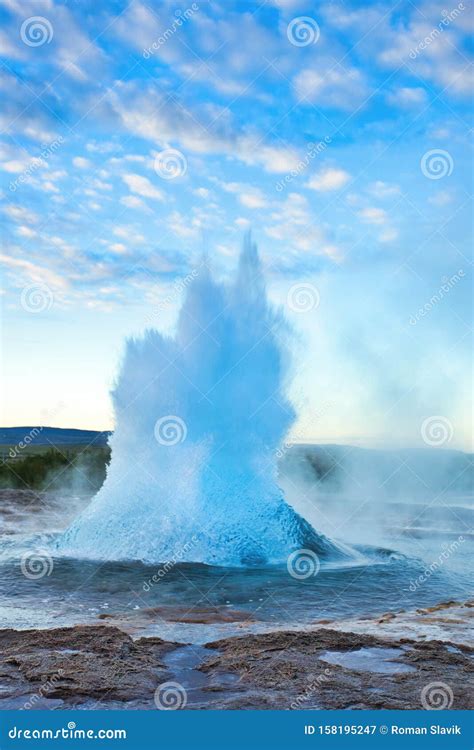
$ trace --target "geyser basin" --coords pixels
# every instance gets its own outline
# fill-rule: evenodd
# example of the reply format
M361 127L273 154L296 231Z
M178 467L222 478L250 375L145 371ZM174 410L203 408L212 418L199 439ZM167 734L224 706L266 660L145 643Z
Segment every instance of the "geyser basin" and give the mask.
M356 554L350 549L319 534L285 502L276 480L276 452L294 420L294 412L285 395L286 358L276 338L286 330L285 320L269 307L257 252L249 237L245 241L234 283L228 286L215 282L204 263L189 284L173 339L151 329L140 339L129 340L113 398L117 426L111 439L112 457L105 484L92 502L59 541L58 551L64 555L97 559L134 559L148 562L185 561L224 565L252 565L286 561L291 552L304 548L325 559L348 560Z

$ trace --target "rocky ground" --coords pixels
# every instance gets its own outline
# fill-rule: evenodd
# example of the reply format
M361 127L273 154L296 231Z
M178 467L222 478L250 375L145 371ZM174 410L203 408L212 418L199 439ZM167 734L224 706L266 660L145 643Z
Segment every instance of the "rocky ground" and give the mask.
M85 625L50 630L0 631L0 708L38 709L99 708L155 709L166 701L166 684L174 682L167 699L176 701L178 706L196 709L270 709L351 708L410 709L426 707L469 708L472 691L472 647L460 639L454 644L444 637L440 621L465 620L472 612L472 603L448 603L419 612L417 621L436 618L438 638L420 639L421 626L407 638L400 634L400 616L387 615L366 622L368 632L350 632L334 623L319 623L304 631L290 630L228 638L201 646L179 644L155 638L134 638L113 624Z

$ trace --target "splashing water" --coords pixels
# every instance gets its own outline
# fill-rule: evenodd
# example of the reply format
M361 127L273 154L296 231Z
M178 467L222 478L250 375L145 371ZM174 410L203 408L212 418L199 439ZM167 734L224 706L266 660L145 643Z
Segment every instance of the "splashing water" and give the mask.
M61 554L99 559L138 559L147 562L188 561L222 565L240 565L282 562L295 550L311 550L323 559L347 560L353 557L352 550L319 534L285 502L276 480L276 452L296 416L285 395L286 358L277 342L277 330L285 330L285 320L268 305L256 246L246 238L234 284L226 286L215 281L204 264L189 286L179 316L174 339L149 329L140 340L129 340L122 368L113 396L117 424L111 440L112 457L105 484L90 504L57 544Z

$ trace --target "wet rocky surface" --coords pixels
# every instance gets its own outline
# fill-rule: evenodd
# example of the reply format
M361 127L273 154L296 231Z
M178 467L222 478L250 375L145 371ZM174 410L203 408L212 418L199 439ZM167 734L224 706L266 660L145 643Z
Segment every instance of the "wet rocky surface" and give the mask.
M135 639L110 623L48 630L0 630L0 708L51 709L157 709L168 698L184 709L410 709L423 708L422 694L431 684L442 683L441 696L446 708L463 709L472 707L473 681L473 649L467 644L453 644L446 640L415 640L410 637L389 638L371 633L347 632L325 625L303 631L289 630L230 637L202 645L177 643L154 637Z
M309 632L278 632L227 639L208 644L208 648L218 651L201 666L204 671L215 673L219 671L238 674L240 693L226 701L222 708L329 709L423 709L422 692L430 684L442 682L446 687L446 708L463 709L472 706L471 696L474 688L472 649L466 646L453 647L440 641L417 642L402 637L395 648L384 639L373 635L348 633L327 629L319 629Z
M48 630L0 630L0 708L87 708L132 707L141 708L152 705L155 688L170 675L162 659L166 653L176 648L176 644L165 642L158 638L151 638L134 641L130 636L116 628L103 626L77 626Z

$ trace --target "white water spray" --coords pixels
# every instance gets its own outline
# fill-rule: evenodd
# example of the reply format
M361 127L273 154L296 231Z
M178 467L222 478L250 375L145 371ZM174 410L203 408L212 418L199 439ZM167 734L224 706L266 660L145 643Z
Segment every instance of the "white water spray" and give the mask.
M224 565L244 565L283 562L296 549L311 549L322 558L350 559L351 551L319 534L285 502L276 480L276 452L296 416L285 394L286 357L277 341L277 329L284 330L285 320L268 305L256 247L246 238L234 284L227 286L215 281L204 264L189 286L179 317L174 338L149 329L141 339L130 339L113 397L117 425L111 439L112 457L105 484L92 502L60 540L58 549L62 554L99 559L136 559L151 563L172 560Z

